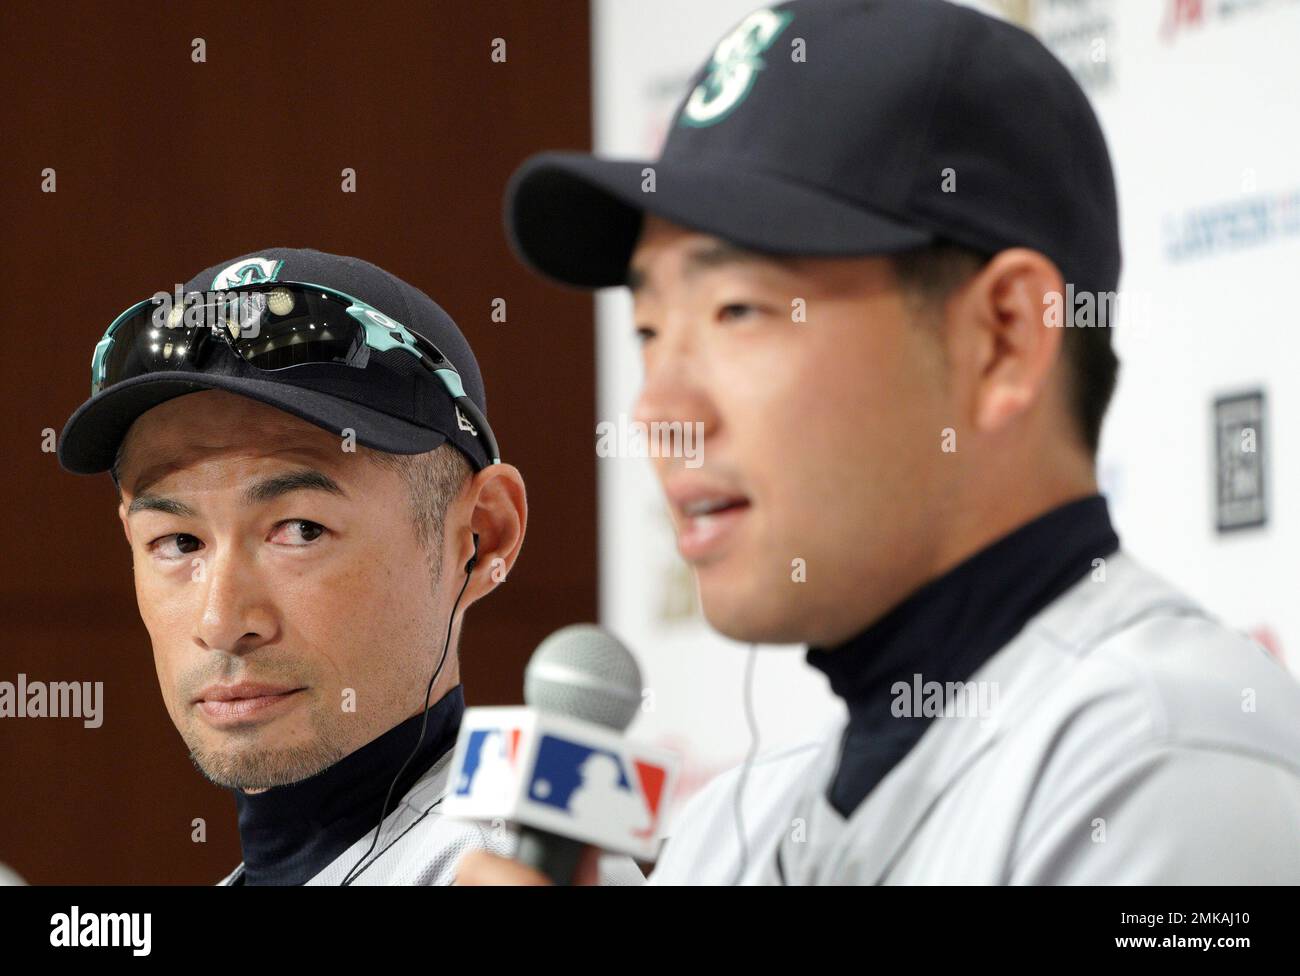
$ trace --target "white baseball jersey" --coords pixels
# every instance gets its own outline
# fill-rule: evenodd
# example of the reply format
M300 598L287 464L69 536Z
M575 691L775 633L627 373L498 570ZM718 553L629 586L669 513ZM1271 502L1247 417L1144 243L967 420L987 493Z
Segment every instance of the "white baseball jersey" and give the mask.
M652 884L747 884L1261 884L1300 884L1300 683L1248 637L1224 625L1121 550L1107 560L1104 582L1085 577L1033 617L969 679L997 684L996 704L981 716L935 718L915 746L845 819L825 799L837 763L840 725L819 742L766 757L753 766L741 800L748 853L742 857L733 809L739 770L720 775L687 804L649 879Z
M444 818L437 809L448 791L447 781L453 752L448 751L419 779L384 820L378 842L351 883L358 885L451 885L460 859L469 850L482 849L510 857L518 840L513 831L484 824ZM373 827L318 874L306 881L306 885L339 885L371 845L374 835ZM618 885L642 884L644 878L632 858L605 854L600 861L601 884ZM217 884L230 886L242 875L243 863Z

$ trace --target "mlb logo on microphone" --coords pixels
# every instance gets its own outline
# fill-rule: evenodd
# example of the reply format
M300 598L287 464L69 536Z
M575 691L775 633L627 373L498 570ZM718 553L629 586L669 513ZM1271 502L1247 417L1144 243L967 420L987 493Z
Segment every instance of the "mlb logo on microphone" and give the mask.
M517 781L517 764L518 746L524 730L517 726L489 726L471 729L467 737L462 736L465 740L465 751L462 757L458 746L453 789L455 797L472 797L480 802L508 801Z
M452 766L451 791L442 806L446 815L479 820L500 819L582 839L611 851L649 859L656 856L659 829L676 777L677 758L663 750L640 746L607 728L524 708L477 708L466 711Z
M547 733L541 736L528 788L528 799L580 820L603 819L626 824L636 838L652 837L657 825L667 771L665 765L640 758L626 762L617 752L597 748Z

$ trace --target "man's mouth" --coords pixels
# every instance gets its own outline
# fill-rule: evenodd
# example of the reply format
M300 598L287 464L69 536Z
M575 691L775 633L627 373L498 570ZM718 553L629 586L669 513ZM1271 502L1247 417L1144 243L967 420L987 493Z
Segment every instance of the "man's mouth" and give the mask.
M284 686L250 683L240 683L232 686L213 685L201 691L194 703L204 715L218 724L268 717L306 689L302 687Z
M751 501L747 496L702 486L679 483L668 489L668 496L677 514L678 550L684 559L692 562L718 554L736 531L751 507Z

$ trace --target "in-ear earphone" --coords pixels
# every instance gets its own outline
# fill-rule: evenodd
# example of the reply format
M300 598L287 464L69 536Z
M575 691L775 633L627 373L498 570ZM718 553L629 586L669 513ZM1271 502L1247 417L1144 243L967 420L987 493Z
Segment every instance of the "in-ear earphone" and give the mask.
M479 538L477 533L472 533L473 547L473 554L466 564L465 569L466 574L471 574L476 565L478 557L478 550Z

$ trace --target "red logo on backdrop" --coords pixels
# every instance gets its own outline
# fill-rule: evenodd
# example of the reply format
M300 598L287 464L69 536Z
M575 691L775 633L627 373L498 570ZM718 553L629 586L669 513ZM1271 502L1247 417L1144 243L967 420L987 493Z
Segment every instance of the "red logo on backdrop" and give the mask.
M1166 6L1165 17L1160 28L1160 36L1164 41L1169 41L1177 31L1184 27L1194 27L1201 26L1204 22L1204 5L1203 0L1166 0Z

